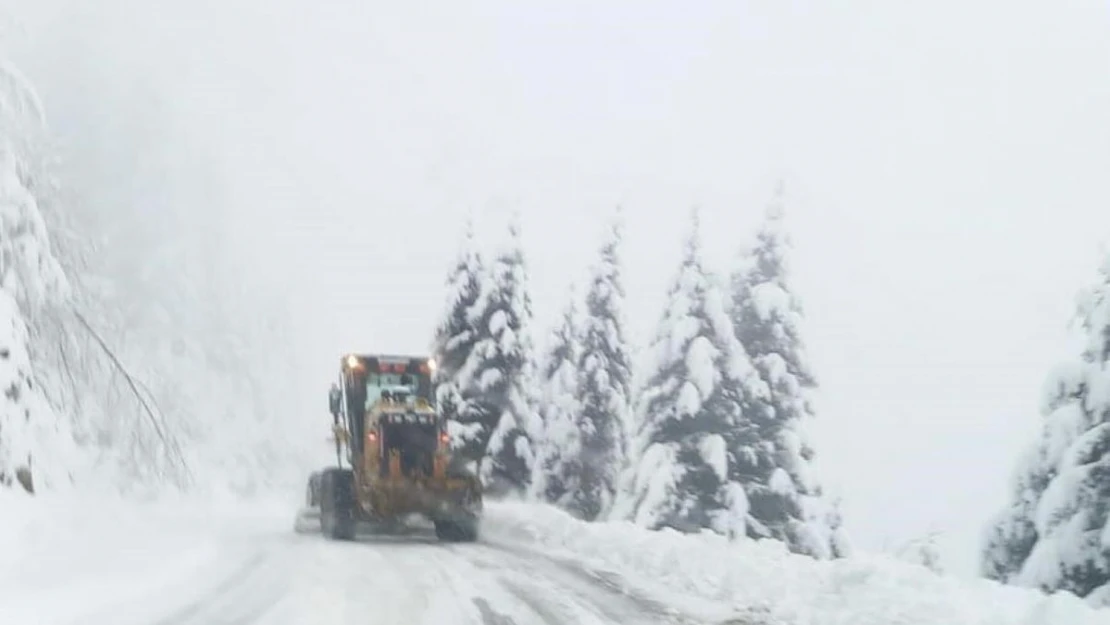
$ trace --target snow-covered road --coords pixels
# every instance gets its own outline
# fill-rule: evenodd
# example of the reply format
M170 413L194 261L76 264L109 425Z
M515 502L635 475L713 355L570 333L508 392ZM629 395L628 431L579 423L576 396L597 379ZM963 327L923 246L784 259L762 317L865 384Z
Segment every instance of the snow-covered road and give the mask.
M716 624L728 621L728 610L694 616L654 600L649 592L627 589L621 576L593 570L579 559L537 550L527 541L517 540L494 520L478 543L460 544L439 542L429 527L405 536L361 536L354 542L333 542L320 535L294 532L292 506L200 506L189 503L144 506L56 501L8 507L10 527L0 526L0 551L7 557L0 564L0 622L9 625L509 625Z
M1106 625L1108 615L1067 594L1048 596L1030 590L944 576L871 554L828 563L788 554L777 543L728 540L715 534L685 535L670 531L652 532L623 523L581 523L554 509L532 504L489 505L478 544L440 543L429 530L402 537L362 537L356 542L332 542L317 534L298 534L293 529L294 505L288 501L165 501L143 504L94 498L56 497L18 498L0 491L0 624L7 625L611 625Z
M515 625L690 624L704 622L679 615L652 600L621 589L620 581L598 576L572 562L496 543L443 544L428 533L402 537L361 537L357 542L336 543L318 536L264 535L223 545L226 557L218 573L200 568L197 578L185 578L178 588L168 588L139 610L123 605L80 616L79 622L125 625L349 625Z

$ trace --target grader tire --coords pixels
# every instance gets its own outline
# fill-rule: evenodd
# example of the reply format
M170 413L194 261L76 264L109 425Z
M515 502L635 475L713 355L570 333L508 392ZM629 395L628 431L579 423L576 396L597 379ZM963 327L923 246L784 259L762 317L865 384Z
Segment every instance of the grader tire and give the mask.
M434 522L437 539L447 542L473 542L477 540L478 536L478 519L458 519L456 520L438 520Z
M322 476L320 487L321 531L328 538L334 540L354 540L356 528L354 478L352 471L345 469L328 469Z

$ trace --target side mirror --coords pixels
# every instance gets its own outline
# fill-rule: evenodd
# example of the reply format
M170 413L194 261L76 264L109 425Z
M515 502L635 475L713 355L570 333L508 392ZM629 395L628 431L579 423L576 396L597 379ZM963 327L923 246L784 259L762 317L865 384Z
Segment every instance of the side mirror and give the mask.
M341 396L341 391L337 386L333 384L329 392L329 408L332 415L338 417L340 412Z

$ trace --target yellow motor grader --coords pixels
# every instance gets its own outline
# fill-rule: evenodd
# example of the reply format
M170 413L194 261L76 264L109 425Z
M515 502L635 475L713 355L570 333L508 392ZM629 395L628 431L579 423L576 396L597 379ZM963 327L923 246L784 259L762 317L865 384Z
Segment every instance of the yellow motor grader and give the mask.
M452 456L445 420L435 408L433 377L436 361L422 357L354 354L343 357L339 381L328 394L336 453L336 465L311 474L305 498L309 513L319 517L319 528L327 538L353 540L358 527L367 525L381 529L401 527L406 518L417 514L433 522L438 539L449 541L476 541L483 502L480 481Z

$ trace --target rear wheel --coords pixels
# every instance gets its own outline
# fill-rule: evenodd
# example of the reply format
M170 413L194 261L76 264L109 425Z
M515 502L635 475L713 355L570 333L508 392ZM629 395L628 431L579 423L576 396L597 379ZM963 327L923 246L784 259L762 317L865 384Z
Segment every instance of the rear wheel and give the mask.
M320 482L320 520L322 533L329 538L337 540L352 540L355 536L355 507L354 476L351 470L334 468L326 470L322 475Z
M473 542L478 539L480 519L483 509L482 485L467 461L460 454L452 457L446 469L448 479L467 481L460 499L455 502L457 508L445 518L441 518L434 521L436 535L438 539L451 542Z
M450 542L473 542L477 540L478 536L478 521L475 517L468 519L439 520L434 522L436 535L438 539Z

